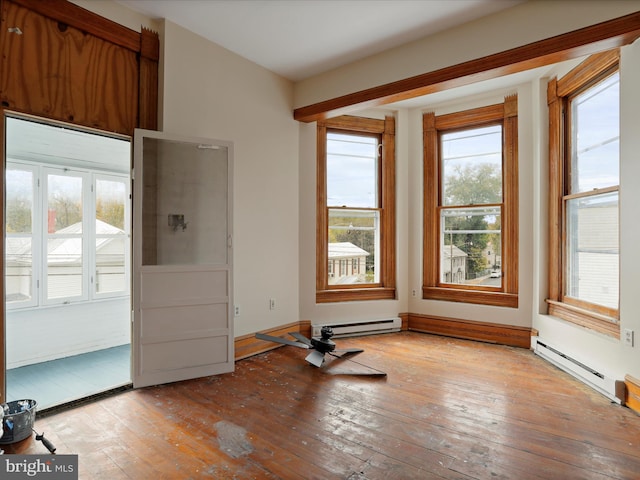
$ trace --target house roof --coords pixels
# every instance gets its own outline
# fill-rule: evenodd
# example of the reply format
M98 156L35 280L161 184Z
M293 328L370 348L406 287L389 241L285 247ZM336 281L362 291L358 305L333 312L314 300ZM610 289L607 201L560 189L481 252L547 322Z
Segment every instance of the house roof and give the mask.
M334 259L367 256L371 254L350 242L338 242L336 243L328 243L328 255L329 259Z
M49 264L57 263L62 264L76 261L81 257L82 251L82 239L78 237L64 237L60 238L50 239L47 245L48 261ZM12 241L6 241L6 249L7 257L14 259L14 263L21 263L18 258L23 257L27 260L23 263L30 264L31 261L32 242L27 239L20 241L19 237L14 237ZM96 235L125 235L124 231L114 226L100 220L96 220ZM57 234L78 235L82 233L82 221L56 231ZM96 250L99 251L104 248L113 241L113 237L96 237Z
M445 245L442 249L443 257L447 258L466 257L469 255L463 251L459 248L454 245Z

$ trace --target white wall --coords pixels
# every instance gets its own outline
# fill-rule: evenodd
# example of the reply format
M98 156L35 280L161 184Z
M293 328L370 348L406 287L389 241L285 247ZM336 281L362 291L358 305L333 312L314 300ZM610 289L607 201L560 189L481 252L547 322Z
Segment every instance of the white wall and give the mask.
M12 310L6 317L6 353L7 369L23 366L55 359L94 351L130 343L130 332L131 328L130 317L131 307L129 297L40 308L30 308L19 310Z
M299 320L298 277L298 127L292 116L292 83L170 22L166 22L161 33L163 48L162 96L163 114L161 120L162 130L175 134L224 140L234 142L234 197L234 303L240 307L240 315L235 318L235 336L241 335ZM269 310L269 298L276 299L276 309Z

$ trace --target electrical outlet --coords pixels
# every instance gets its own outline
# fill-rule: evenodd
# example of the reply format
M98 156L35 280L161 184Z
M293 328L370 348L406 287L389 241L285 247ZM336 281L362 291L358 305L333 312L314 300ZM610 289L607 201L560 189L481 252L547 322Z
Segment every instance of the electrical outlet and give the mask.
M632 347L634 346L634 331L630 329L624 329L623 332L623 341L625 345Z
M276 300L275 298L271 298L269 301L269 309L271 310L275 310L276 306Z
M236 304L234 312L234 316L240 316L240 307L241 306L237 305Z
M415 297L416 297L417 293L415 289L413 289L412 292L412 296Z

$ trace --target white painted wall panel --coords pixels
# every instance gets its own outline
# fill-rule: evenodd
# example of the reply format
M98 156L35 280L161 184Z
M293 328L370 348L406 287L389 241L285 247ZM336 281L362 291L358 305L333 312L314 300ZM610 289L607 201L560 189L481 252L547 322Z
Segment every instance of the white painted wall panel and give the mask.
M63 305L51 307L9 311L7 316L6 335L6 347L7 369L79 354L130 343L131 328L130 315L131 309L129 297L94 302Z

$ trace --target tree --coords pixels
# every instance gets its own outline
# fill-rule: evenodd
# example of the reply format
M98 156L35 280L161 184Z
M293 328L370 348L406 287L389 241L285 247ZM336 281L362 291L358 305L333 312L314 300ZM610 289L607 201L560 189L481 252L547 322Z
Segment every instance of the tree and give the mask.
M116 227L124 231L124 205L122 202L114 200L110 201L105 201L101 199L97 199L96 204L96 218L108 224Z
M501 169L496 165L489 163L480 163L474 164L468 163L463 166L458 164L452 168L451 174L446 176L444 193L445 191L444 205L472 205L493 204L502 202L502 180Z
M6 233L31 233L32 229L32 211L30 201L26 199L15 198L7 201L6 210Z
M466 164L453 166L450 174L445 177L444 199L444 205L451 206L469 207L496 204L502 202L502 182L501 169L493 163L467 163ZM458 212L450 211L455 214L446 218L445 229L451 232L462 232L445 235L444 244L454 244L468 255L466 272L468 278L487 269L487 263L483 253L489 242L495 242L499 248L500 242L496 240L497 234L477 233L472 232L493 229L501 224L499 216L484 213L469 209L462 209Z
M66 196L60 195L53 195L53 197L49 203L49 209L55 212L55 231L58 231L69 226L82 221L82 206L80 201L75 201Z

